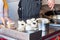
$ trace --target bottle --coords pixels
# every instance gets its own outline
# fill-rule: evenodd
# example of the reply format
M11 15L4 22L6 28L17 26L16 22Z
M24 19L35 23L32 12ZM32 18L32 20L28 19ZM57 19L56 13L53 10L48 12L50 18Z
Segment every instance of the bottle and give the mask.
M42 28L42 36L45 36L46 34L46 32L44 20L43 19L41 24Z

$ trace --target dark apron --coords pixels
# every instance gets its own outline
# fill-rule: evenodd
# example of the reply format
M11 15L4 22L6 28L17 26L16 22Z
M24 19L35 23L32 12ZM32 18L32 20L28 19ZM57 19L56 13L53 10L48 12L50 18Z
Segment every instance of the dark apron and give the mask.
M18 8L19 6L18 11L19 19L21 20L25 20L33 18L38 18L39 16L39 14L41 6L41 0L21 0L19 3Z

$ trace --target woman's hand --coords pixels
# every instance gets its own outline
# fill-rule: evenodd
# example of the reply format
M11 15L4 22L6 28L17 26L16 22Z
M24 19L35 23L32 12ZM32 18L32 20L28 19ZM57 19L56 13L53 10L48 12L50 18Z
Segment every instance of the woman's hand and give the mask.
M9 21L10 23L14 21L10 18L8 17L5 17L5 20Z
M48 5L51 10L53 10L55 4L55 0L48 0Z

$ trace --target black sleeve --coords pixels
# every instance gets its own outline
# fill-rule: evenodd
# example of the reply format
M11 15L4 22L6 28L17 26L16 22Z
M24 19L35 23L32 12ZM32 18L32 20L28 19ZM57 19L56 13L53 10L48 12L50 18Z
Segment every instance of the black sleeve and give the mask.
M20 0L18 6L20 9L21 7L22 0Z

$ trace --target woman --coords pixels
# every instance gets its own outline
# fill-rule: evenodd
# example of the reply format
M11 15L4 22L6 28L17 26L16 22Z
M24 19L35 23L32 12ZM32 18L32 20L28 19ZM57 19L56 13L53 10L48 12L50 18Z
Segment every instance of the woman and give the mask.
M2 23L5 27L5 22L6 20L10 21L10 19L8 17L8 5L6 0L0 0L0 25Z

